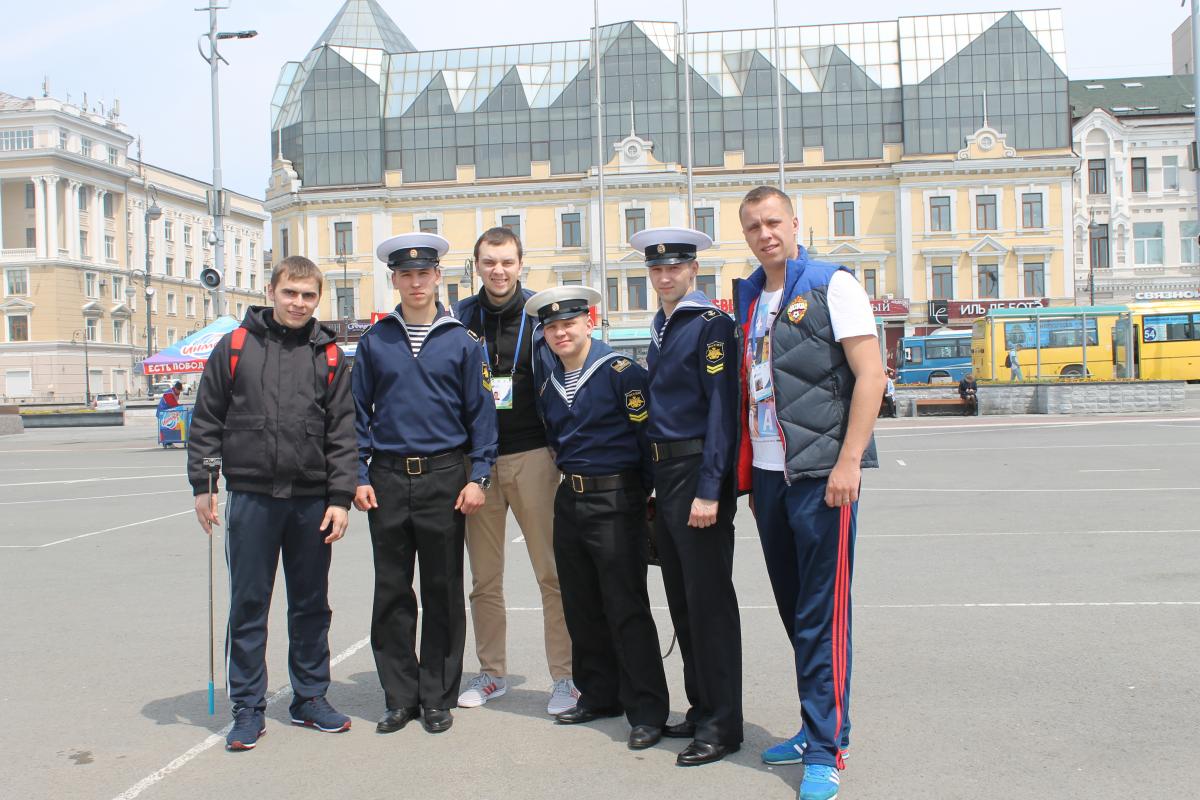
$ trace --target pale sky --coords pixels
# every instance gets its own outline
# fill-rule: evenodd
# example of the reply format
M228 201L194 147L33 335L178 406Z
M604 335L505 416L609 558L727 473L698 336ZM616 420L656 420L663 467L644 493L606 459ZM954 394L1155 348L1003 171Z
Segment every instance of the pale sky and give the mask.
M134 136L141 135L149 163L209 181L212 175L209 69L196 50L196 38L207 30L207 14L196 12L197 0L59 0L44 7L36 3L7 3L0 35L0 90L22 97L40 95L43 76L49 76L51 95L78 103L86 91L90 104L120 98L122 120ZM270 100L283 62L302 60L342 4L342 0L232 0L231 8L220 13L221 30L256 29L258 38L224 43L221 50L231 65L221 67L222 162L227 187L262 198L269 175ZM593 15L592 2L533 0L452 0L448 3L379 0L401 29L420 50L589 38ZM1176 0L1155 0L1134 6L1109 0L1061 0L1066 31L1070 78L1128 77L1170 74L1170 35L1188 13ZM906 0L902 3L864 0L851 4L784 1L780 3L781 25L799 25L895 19L899 16L1048 7L973 0ZM690 31L769 27L773 19L770 0L690 0ZM633 0L600 0L601 24L637 19L679 20L681 3Z

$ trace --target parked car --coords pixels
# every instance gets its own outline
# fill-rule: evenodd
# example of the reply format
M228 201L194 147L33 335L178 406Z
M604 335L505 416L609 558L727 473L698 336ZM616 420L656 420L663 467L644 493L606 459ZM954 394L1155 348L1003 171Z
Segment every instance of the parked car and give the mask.
M109 393L105 394L99 394L94 397L93 402L93 408L97 411L119 411L123 408L121 402L117 394Z
M171 390L173 383L171 382L157 382L152 385L150 395L150 400L158 400L167 392Z

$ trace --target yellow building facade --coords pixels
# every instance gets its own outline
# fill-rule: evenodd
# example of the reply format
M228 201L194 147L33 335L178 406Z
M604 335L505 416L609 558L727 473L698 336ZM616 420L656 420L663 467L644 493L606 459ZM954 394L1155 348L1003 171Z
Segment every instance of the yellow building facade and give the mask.
M208 184L134 159L129 152L133 139L113 111L103 114L49 97L20 98L0 93L0 271L4 277L0 302L0 397L6 402L77 402L103 392L126 397L145 396L150 383L141 373L141 359L215 320L211 293L201 286L198 273L212 262L212 219L207 212ZM264 302L264 260L266 220L261 201L233 193L225 228L227 312L240 315L247 305ZM146 210L155 205L161 214L150 222L147 241Z

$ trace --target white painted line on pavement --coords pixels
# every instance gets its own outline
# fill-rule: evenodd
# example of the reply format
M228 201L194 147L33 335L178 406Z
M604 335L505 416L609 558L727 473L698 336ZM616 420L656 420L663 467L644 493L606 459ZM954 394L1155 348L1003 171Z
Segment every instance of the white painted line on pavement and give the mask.
M934 435L941 431L984 430L1009 429L1025 427L1032 428L1048 428L1130 424L1161 424L1177 422L1200 422L1200 417L1163 418L1112 419L1079 421L1029 421L998 423L895 426L876 427L876 438L899 438L911 436ZM921 434L900 434L895 436L887 435L891 431L901 431L912 430L925 432Z
M173 494L186 492L191 493L189 486L184 488L161 491L106 495L102 496L70 497L56 497L51 500L44 499L16 501L0 501L0 506L4 506L28 504L41 504L93 500L106 500L120 498Z
M906 467L907 466L904 460L900 459L896 459L897 464L902 467Z
M1121 469L1083 469L1078 471L1082 473L1113 473L1136 472L1156 472L1162 470L1159 468L1123 468Z
M38 545L0 545L0 549L45 549L53 546L99 535L168 519L189 514L194 514L194 508L184 511L99 530Z
M1011 531L935 532L910 532L879 534L857 534L856 539L919 538L970 538L1004 536L1055 536L1078 535L1110 535L1127 534L1150 535L1185 534L1200 534L1200 529L1180 529L1118 530L1107 530L1032 531ZM759 541L758 535L738 535L735 539Z
M63 448L47 449L32 449L10 450L0 448L0 454L22 454L45 453L82 453L138 451L149 452L158 452L162 447L153 445L149 446L106 448L95 448L87 447L80 449Z
M977 608L1018 608L1103 607L1141 607L1164 606L1200 606L1200 601L1109 601L1107 602L1057 602L993 603L931 603L899 604L854 604L854 609L954 609Z
M1169 442L1159 443L1141 442L1139 443L1080 444L1046 445L984 445L968 447L936 448L903 448L899 449L883 448L888 454L901 453L967 452L976 453L988 451L1088 449L1105 448L1133 448L1200 447L1200 442Z
M998 493L1002 494L1017 493L1098 493L1121 492L1200 492L1200 487L1097 487L1075 488L937 488L915 487L911 488L891 487L870 487L867 491L872 493L877 492L943 493Z
M31 482L0 484L0 488L7 488L49 485L69 485L120 481L175 478L186 478L186 472L176 474L161 474L115 477L97 478L84 478L71 480L51 481Z
M140 795L143 791L184 766L206 751L223 742L226 735L232 727L232 721L218 732L210 735L202 741L163 767L147 776L118 796L113 800L132 800ZM370 637L364 637L329 661L331 669L355 654L369 643ZM292 691L291 686L285 686L267 698L266 703L269 706L291 695Z
M106 465L102 467L89 466L71 467L54 467L50 468L42 467L30 467L8 468L0 469L0 473L7 472L54 472L77 471L97 471L98 469L109 470L145 470L149 465L120 466Z

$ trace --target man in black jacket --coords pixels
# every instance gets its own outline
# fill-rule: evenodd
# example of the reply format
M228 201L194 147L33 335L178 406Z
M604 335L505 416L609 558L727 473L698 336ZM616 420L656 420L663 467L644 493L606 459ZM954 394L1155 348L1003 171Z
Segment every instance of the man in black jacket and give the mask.
M454 313L480 339L491 370L498 417L499 452L484 506L467 520L466 541L472 576L470 599L479 670L456 700L460 708L477 707L506 694L506 609L503 589L507 518L510 507L520 528L541 593L545 648L553 685L546 712L554 716L573 707L579 695L571 676L571 640L566 628L553 549L553 498L562 477L547 446L546 433L534 404L538 380L549 376L550 364L534 364L534 354L547 352L534 346L542 338L540 322L523 308L533 293L521 287L522 251L520 239L509 228L497 227L482 233L474 247L476 263L483 285L478 294L463 299Z
M217 521L217 494L204 463L209 458L220 457L229 495L226 504L226 557L230 575L230 607L226 647L228 690L235 722L227 737L228 750L251 750L265 730L267 620L278 560L282 552L289 612L289 671L294 694L291 710L292 723L330 732L348 731L351 719L333 709L324 697L330 682L328 579L332 543L343 537L354 492L357 462L350 378L332 331L312 319L322 291L322 273L310 260L293 255L275 267L267 293L273 307L251 306L240 328L226 335L214 348L201 379L189 437L188 476L194 492L196 514L206 534Z

